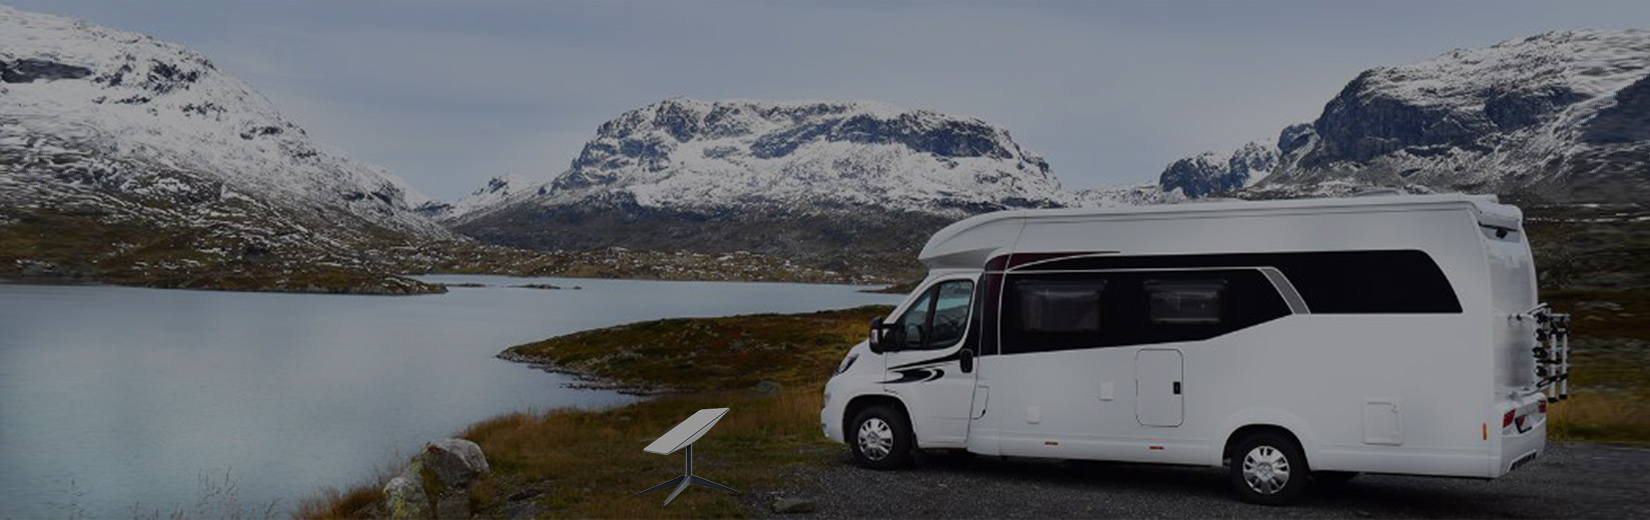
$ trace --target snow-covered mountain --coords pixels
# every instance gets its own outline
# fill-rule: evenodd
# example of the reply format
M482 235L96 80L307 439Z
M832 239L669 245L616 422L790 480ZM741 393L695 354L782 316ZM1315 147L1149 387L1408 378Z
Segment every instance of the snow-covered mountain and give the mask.
M1267 141L1255 141L1246 144L1233 152L1207 152L1171 163L1161 175L1158 185L1165 192L1178 192L1190 198L1199 198L1243 188L1269 175L1277 167L1279 156L1277 144Z
M489 208L477 207L466 213L472 218L511 205L561 206L624 198L643 208L713 211L764 206L804 210L835 210L868 207L958 216L981 208L1045 206L1058 197L1059 184L1041 157L1021 149L1003 129L978 120L869 102L819 102L707 101L671 99L627 112L602 126L564 173L534 190L520 190Z
M1650 30L1600 31L1553 31L1480 49L1455 50L1421 63L1365 70L1332 99L1314 122L1284 129L1274 150L1278 161L1273 172L1247 191L1268 194L1312 194L1321 186L1332 192L1348 186L1397 186L1415 190L1488 192L1547 201L1638 201L1650 186L1650 130L1650 51ZM1212 187L1239 186L1236 172L1212 170ZM1168 190L1182 183L1172 164L1160 184Z
M526 178L514 175L503 175L493 177L482 187L454 202L427 201L415 208L416 212L427 217L441 221L456 220L479 210L491 208L501 204L512 195L525 189L536 190L540 186Z
M27 263L94 277L149 268L164 261L179 278L198 278L213 272L249 276L270 261L319 261L351 270L372 264L371 247L395 241L452 237L438 225L412 210L427 200L383 170L354 161L311 140L302 129L283 118L266 99L195 51L146 36L0 6L0 230L13 242L0 252L0 274ZM103 229L122 238L113 242L98 239L66 245L73 233L62 230L52 244L24 244L17 238L44 226ZM135 249L160 255L148 261L131 258Z
M493 242L539 248L583 249L614 246L672 250L751 250L794 258L830 256L825 265L849 266L843 256L904 254L920 246L925 233L961 216L998 209L1059 206L1065 197L1044 159L1017 146L1006 130L979 120L867 102L706 101L671 99L627 112L602 125L565 172L533 189L512 190L492 204L455 208L445 217L458 231Z
M1185 202L1190 199L1180 191L1174 190L1165 191L1156 182L1125 186L1065 191L1061 200L1063 207L1098 208L1163 204L1172 204Z

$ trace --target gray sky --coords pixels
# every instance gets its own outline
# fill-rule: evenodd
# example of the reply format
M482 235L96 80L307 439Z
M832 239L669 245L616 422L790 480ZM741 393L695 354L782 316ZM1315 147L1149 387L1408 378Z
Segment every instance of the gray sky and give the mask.
M964 2L940 3L665 1L587 2L470 1L281 1L1 0L26 10L66 15L191 46L259 90L312 135L362 160L387 167L432 198L455 199L503 172L547 180L563 171L598 125L624 111L666 98L872 100L981 118L1009 129L1022 147L1044 154L1066 187L1087 188L1154 180L1169 161L1208 149L1230 149L1252 139L1273 139L1283 125L1311 120L1344 84L1365 68L1424 60L1455 48L1478 47L1551 29L1650 26L1650 2L1491 1L1262 1Z

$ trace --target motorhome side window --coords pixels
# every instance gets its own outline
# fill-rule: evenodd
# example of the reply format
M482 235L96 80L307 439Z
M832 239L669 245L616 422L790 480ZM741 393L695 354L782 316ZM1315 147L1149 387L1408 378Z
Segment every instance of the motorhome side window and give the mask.
M927 316L931 308L933 289L924 292L906 311L896 323L900 342L898 348L902 350L911 350L920 349L923 343Z
M941 283L935 290L936 296L931 322L931 332L928 344L928 348L945 348L953 345L962 339L966 332L973 289L973 283L966 280L956 280Z
M1104 308L1107 280L1095 277L1059 279L1029 279L1013 280L1009 293L1008 339L1004 353L1045 351L1096 346L1100 345L1106 319Z
M925 292L910 306L896 324L903 338L899 348L903 350L913 350L950 347L962 339L966 333L974 282L967 280L952 280L939 283Z
M1227 283L1223 280L1207 279L1203 280L1146 280L1143 285L1148 301L1148 318L1153 325L1215 325L1222 322L1222 306Z

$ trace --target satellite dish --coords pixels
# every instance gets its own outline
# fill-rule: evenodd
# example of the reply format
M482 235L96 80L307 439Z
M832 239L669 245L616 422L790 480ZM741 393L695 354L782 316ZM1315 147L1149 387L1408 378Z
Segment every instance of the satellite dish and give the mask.
M689 485L700 485L739 494L737 490L694 475L692 468L692 444L710 430L713 425L728 412L729 408L701 409L643 449L645 452L663 455L667 455L686 447L686 462L684 475L637 493L641 495L675 485L675 489L662 505L667 505Z

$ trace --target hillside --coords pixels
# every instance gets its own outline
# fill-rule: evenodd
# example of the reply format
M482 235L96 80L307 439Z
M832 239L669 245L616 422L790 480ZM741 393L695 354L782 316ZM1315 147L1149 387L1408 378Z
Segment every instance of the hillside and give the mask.
M100 281L153 286L336 292L402 293L440 290L396 275L407 258L398 251L420 242L456 238L412 209L426 199L383 170L357 162L310 139L303 129L283 118L265 98L194 51L146 36L0 6L0 263L0 276L71 281Z

